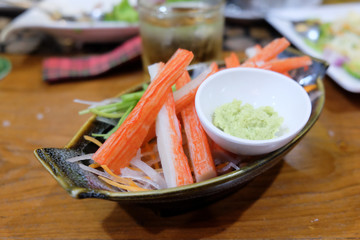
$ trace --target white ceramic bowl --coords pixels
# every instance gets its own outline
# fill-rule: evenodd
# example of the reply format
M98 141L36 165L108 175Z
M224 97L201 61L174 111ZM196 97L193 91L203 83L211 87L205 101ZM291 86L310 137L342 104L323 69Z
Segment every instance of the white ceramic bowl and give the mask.
M204 129L212 140L225 149L236 154L247 155L256 155L265 154L277 150L292 140L296 135L306 124L311 114L311 102L307 93L296 81L281 74L266 70L250 68L232 68L220 71L214 74L204 81L199 88L196 95L195 102L196 110ZM251 140L239 138L226 133L214 126L212 122L213 114L216 108L226 103L231 103L234 99L241 100L243 104L248 103L257 108L261 106L271 106L284 120L279 130L280 134L274 138L269 140Z

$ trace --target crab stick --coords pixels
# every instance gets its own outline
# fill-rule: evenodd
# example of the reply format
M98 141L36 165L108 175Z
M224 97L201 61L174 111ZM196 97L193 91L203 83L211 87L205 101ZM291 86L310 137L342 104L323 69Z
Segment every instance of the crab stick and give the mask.
M175 101L171 90L169 88L169 92L167 100L161 109L157 117L155 127L155 131L157 138L158 151L167 187L174 187L193 183L193 179L187 157L184 152L183 148L181 131L181 127L175 112ZM151 78L163 67L159 64L154 64L148 67ZM187 82L191 80L187 71L185 71L179 79L183 79L186 78Z
M194 79L190 81L184 86L173 93L175 101L175 106L176 112L178 115L181 111L183 109L193 101L194 101L197 90L201 83L209 76L214 73L218 71L218 66L215 62L210 65L210 68L205 70L199 75ZM156 127L152 126L149 131L144 141L145 144L156 136L155 132L155 128ZM149 66L149 71L150 75L154 74L157 68L156 64L152 64L154 65ZM186 76L190 77L188 74Z
M196 182L203 181L215 177L217 174L214 162L212 156L208 141L207 136L201 124L196 112L195 107L194 101L193 101L181 111L181 116L183 125L187 139L188 148L189 150L190 160L193 170L195 176ZM180 89L187 83L191 80L189 76L186 71L182 76L176 83L176 87Z
M272 41L263 48L258 51L254 56L249 58L240 66L245 67L253 67L255 63L255 65L260 65L264 62L274 59L274 58L288 47L290 46L290 42L285 38L277 38Z
M249 58L253 57L257 54L262 50L262 46L259 44L255 44L254 46L246 48L245 51L246 56Z
M287 72L294 69L310 66L312 63L312 59L308 56L301 56L297 57L293 57L282 59L278 59L264 63L260 68L266 69L281 73Z
M230 68L239 67L240 65L239 59L238 58L234 52L231 52L230 55L225 58L225 64L226 68Z
M202 82L208 77L214 73L218 71L218 65L214 62L213 62L208 69L205 70L199 75L194 79L173 93L176 106L176 113L180 113L183 108L193 101L194 101L197 90Z
M156 76L154 80L149 86L137 104L129 115L122 124L104 143L95 153L93 156L94 161L102 165L106 165L113 171L118 174L121 168L128 166L130 162L142 144L151 126L155 121L158 113L168 98L168 92L171 87L186 69L186 68L193 58L193 53L189 51L181 49L178 49L170 60L165 65L161 71Z
M173 95L170 89L169 90L166 102L158 114L156 122L156 131L158 150L165 179L168 188L175 187L189 184L193 183L193 179L188 161L183 149L181 133L180 124L177 118L175 110L175 104L174 100Z

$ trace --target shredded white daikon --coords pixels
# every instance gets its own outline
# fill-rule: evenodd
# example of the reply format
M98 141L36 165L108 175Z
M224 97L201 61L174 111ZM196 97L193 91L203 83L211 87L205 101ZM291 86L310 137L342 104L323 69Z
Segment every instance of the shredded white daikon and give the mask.
M96 118L97 121L101 122L114 126L116 126L118 121L112 118L109 118L98 116Z
M90 101L78 99L76 99L72 100L76 103L84 104L90 106L87 108L93 108L99 106L107 105L113 103L121 102L122 101L121 98L110 98L100 101Z
M157 183L162 189L167 187L164 177L163 177L154 169L144 162L139 158L136 158L131 161L131 165L132 165L138 168L143 171L146 175L150 177L150 179Z
M93 153L89 154L87 154L73 157L66 160L66 161L71 162L77 162L83 160L88 160L92 159Z

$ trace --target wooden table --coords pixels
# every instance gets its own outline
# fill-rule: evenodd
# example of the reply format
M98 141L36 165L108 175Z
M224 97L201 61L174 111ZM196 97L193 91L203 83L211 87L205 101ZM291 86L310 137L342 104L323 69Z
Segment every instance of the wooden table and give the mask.
M250 238L360 238L360 94L352 94L341 89L329 78L325 78L326 102L321 117L304 139L277 165L257 178L233 195L203 209L172 217L160 217L147 209L122 206L115 202L94 199L78 200L69 196L34 157L33 150L40 147L62 147L67 143L89 116L78 116L78 111L85 107L72 101L76 98L95 101L114 96L120 91L138 84L144 80L140 65L130 70L123 69L111 74L85 81L78 81L50 84L43 82L41 78L41 56L7 56L13 63L13 69L7 77L0 81L0 187L0 239L225 239Z

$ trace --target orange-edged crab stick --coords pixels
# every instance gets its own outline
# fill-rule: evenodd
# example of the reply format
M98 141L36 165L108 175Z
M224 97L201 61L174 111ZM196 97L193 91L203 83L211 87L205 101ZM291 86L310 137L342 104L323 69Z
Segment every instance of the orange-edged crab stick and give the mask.
M262 50L262 46L259 44L255 44L254 46L246 48L245 51L245 53L247 57L248 58L254 57L257 54Z
M231 52L230 55L225 58L225 64L226 68L231 68L238 67L240 66L240 62L238 57L237 56L234 52Z
M213 62L208 69L204 70L204 72L203 72L194 79L173 93L176 107L176 113L180 113L182 109L190 103L194 101L197 90L202 82L208 77L214 73L218 71L218 65L214 62Z
M209 76L214 73L218 71L218 66L214 61L210 66L210 68L205 70L199 75L196 78L189 82L184 86L173 93L174 95L176 114L180 113L182 109L183 109L192 102L194 101L197 90L201 83ZM149 131L144 141L144 143L146 143L155 137L155 128L156 127L152 126ZM149 67L149 72L156 68L155 64L150 66Z
M257 65L261 65L262 63L273 59L277 57L277 55L281 53L283 51L288 47L290 46L290 42L285 38L277 38L272 41L263 48L258 51L254 56L249 58L240 66L245 67L253 67Z
M167 187L174 187L193 183L193 179L187 158L184 152L183 148L181 132L181 127L176 115L173 95L170 89L169 90L168 97L165 103L159 112L156 121L155 128L157 139L157 145L163 171ZM149 66L149 72L151 77L157 73L161 67L160 63ZM179 79L183 78L187 72L185 71Z
M203 181L215 177L217 174L214 162L212 156L206 133L205 132L196 113L194 101L193 101L181 111L181 116L183 125L187 139L188 148L189 150L190 160L193 170L195 176L196 182ZM190 76L185 72L182 76L176 83L176 87L180 89L187 83L190 81Z
M260 66L260 68L265 69L266 69L281 73L287 72L294 69L310 66L312 63L312 59L308 56L300 56L298 57L293 57L282 59L278 59L264 63L264 65Z
M102 165L107 165L114 173L119 174L121 168L128 166L130 162L142 144L151 126L155 121L158 113L168 98L168 92L171 87L186 69L193 58L193 53L183 49L179 49L174 54L172 58L168 61L164 67L156 76L154 80L149 86L133 110L116 132L111 135L105 142L95 153L93 156L94 161Z

